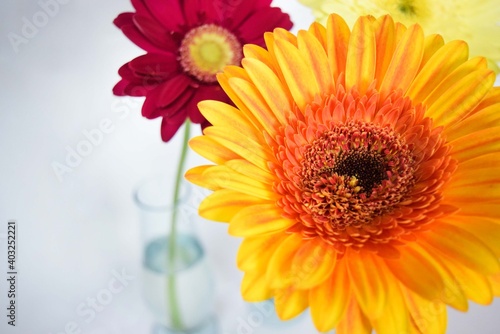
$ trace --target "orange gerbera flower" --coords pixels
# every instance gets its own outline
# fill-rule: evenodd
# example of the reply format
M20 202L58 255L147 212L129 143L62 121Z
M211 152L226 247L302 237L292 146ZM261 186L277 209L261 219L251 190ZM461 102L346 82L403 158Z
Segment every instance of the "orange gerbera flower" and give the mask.
M469 300L486 305L500 294L500 88L493 87L495 76L483 57L469 59L467 43L460 41L445 42L439 35L424 36L420 25L405 26L393 22L391 16L359 18L351 31L341 17L332 14L326 28L316 22L296 36L280 28L265 35L267 50L254 45L244 46L243 68L230 66L217 78L237 108L215 101L200 102L200 110L213 126L205 129L203 136L192 139L191 148L216 164L193 168L186 175L191 182L215 191L201 203L200 214L208 219L229 222L229 233L244 238L238 254L238 267L245 272L241 292L246 301L259 301L274 297L277 313L283 319L293 318L309 306L317 330L327 331L335 327L338 334L386 333L444 333L446 329L446 304L466 312Z

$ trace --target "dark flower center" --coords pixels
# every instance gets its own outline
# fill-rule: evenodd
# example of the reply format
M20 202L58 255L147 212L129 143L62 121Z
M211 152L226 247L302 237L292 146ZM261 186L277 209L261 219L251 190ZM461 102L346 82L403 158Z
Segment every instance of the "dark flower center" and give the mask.
M363 192L370 194L374 186L381 184L382 181L387 179L387 167L385 162L381 155L377 152L361 151L351 151L346 153L340 154L333 168L327 168L328 172L347 177L356 179Z

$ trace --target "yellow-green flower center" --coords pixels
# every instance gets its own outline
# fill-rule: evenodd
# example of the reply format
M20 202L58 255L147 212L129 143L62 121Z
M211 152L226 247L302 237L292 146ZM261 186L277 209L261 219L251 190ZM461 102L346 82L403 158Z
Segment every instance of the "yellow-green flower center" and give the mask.
M242 57L242 47L236 36L226 29L220 26L213 24L206 24L190 30L185 36L181 44L180 51L180 62L185 72L186 72L203 82L216 82L216 74L222 70L226 65L239 65Z

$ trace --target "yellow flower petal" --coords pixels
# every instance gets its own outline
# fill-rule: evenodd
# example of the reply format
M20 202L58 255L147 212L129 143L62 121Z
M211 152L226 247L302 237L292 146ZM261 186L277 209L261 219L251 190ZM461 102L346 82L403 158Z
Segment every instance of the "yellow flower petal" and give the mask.
M340 321L344 315L349 301L352 295L349 279L344 261L338 261L330 278L315 288L310 290L309 299L311 314L314 323L319 331L323 332L335 327Z
M217 164L224 164L226 161L234 159L240 159L241 157L237 154L223 146L216 144L218 143L208 136L200 136L192 138L189 142L189 146L191 149L207 159Z
M206 219L215 220L223 222L228 222L233 218L236 213L245 208L262 202L262 200L253 196L244 194L240 192L228 189L220 189L215 191L204 199L199 206L199 214Z
M334 80L338 79L342 72L344 75L346 71L346 61L348 49L348 45L350 36L350 29L342 18L335 14L328 17L327 26L327 52L330 63L330 67Z
M296 222L287 218L281 217L281 210L273 203L268 204L262 204L251 206L239 211L231 220L228 232L233 236L248 237L274 232L282 231L294 225Z
M336 334L354 334L352 333L361 334L372 334L372 327L370 323L365 314L364 315L357 303L355 298L351 298L351 300L348 305L347 309L343 318L339 323L335 331Z
M437 299L427 299L423 298L417 294L403 288L402 291L406 301L406 304L412 318L412 322L418 329L417 333L434 334L446 334L447 318L446 305Z
M395 90L401 90L405 93L417 74L423 54L424 46L424 36L422 30L418 25L414 25L407 30L402 37L395 50L390 64L380 87L381 98L385 99L389 94Z
M377 334L408 333L410 326L410 316L405 304L405 301L399 287L398 282L393 276L387 274L386 278L388 281L386 295L387 293L387 299L391 301L384 308L384 310L380 317L373 320L373 326Z
M492 274L500 271L500 264L499 260L491 250L484 245L481 241L465 231L457 227L447 224L442 223L432 227L432 232L421 237L435 249L450 257L455 261L483 274Z
M287 235L283 233L277 233L268 235L245 238L241 244L237 254L237 264L238 268L246 272L254 271L259 272L259 269L266 268L267 264L277 248L286 237Z
M274 298L276 311L278 315L281 320L288 320L298 315L305 310L308 306L308 291L298 290L291 288L277 290Z
M244 300L250 302L257 302L266 300L272 297L274 293L268 286L267 283L260 273L256 272L246 272L243 277L241 285L241 293Z
M334 270L337 258L337 252L329 245L318 238L306 241L300 249L296 253L292 261L292 265L290 275L291 283L295 288L302 289L309 289L319 285L325 281L331 274Z
M350 251L343 260L347 262L348 273L352 283L352 288L359 304L365 314L371 318L377 318L383 313L386 302L387 283L383 273L385 265L369 252L358 253L354 251Z
M296 48L288 41L277 39L275 42L274 49L276 57L281 66L280 67L283 73L286 83L288 86L296 104L301 111L305 110L306 105L312 101L315 95L320 93L318 85L311 72L311 70Z
M302 237L298 234L292 233L281 243L269 262L266 274L266 278L269 284L272 288L281 289L290 286L290 282L292 278L290 275L291 271L291 264L294 257L299 248L302 246Z

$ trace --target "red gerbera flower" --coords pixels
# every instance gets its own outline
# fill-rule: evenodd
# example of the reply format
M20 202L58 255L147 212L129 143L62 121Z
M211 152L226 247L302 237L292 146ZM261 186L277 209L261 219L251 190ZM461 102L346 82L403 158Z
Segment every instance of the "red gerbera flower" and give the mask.
M289 29L293 26L290 18L278 8L269 7L272 0L131 0L136 12L121 13L114 21L129 39L147 52L122 66L118 71L122 78L113 89L114 95L147 96L141 112L143 116L150 119L162 117L161 134L163 141L168 142L187 118L203 127L209 124L197 109L197 102L208 99L231 102L217 82L215 75L227 65L239 65L242 57L242 46L248 43L264 45L263 33L278 27Z

